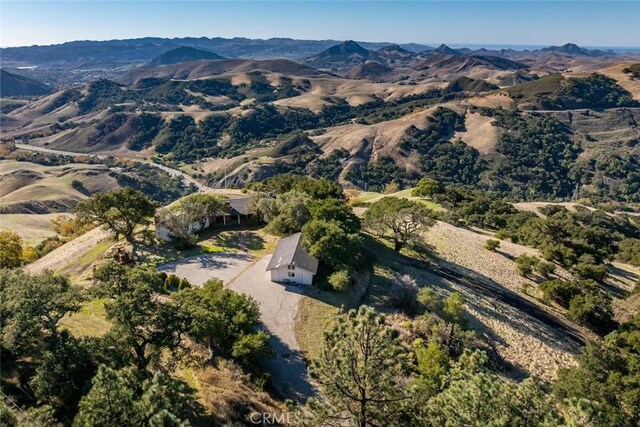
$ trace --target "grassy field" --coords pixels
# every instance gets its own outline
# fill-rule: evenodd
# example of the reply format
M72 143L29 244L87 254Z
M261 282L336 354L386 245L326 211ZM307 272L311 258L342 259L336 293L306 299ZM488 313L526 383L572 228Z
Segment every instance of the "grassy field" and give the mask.
M415 197L411 195L413 188L402 190L394 193L386 194L381 193L377 192L362 192L356 197L353 200L358 203L373 203L385 197L393 197L404 198L422 203L427 207L435 211L441 211L445 210L442 206L432 201L425 199L426 198Z
M314 288L307 290L307 294L301 301L298 310L295 327L296 338L300 347L307 357L312 359L318 356L322 345L324 332L330 330L335 323L337 319L344 311L340 307L346 303L347 298L342 294L334 294ZM328 299L334 299L333 305ZM319 298L321 293L324 293L323 298Z
M95 299L86 302L78 312L70 314L64 317L60 322L61 328L69 330L74 336L102 336L109 330L111 326L110 322L106 320L105 305L106 299Z
M0 214L0 230L16 231L28 245L34 245L48 237L57 235L51 228L51 220L61 215L66 216L71 216L68 214L61 214L58 213L54 214Z

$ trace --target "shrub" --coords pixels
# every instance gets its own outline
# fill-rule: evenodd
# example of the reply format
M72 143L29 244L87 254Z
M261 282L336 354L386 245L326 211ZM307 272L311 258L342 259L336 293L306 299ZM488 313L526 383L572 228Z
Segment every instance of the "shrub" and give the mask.
M571 300L569 308L569 316L574 320L580 323L588 325L597 331L604 334L612 331L616 327L616 323L613 317L613 312L611 306L611 299L603 292L599 290L590 290L576 296Z
M443 192L443 188L441 184L436 180L431 178L425 177L420 180L412 191L412 196L417 197L428 197L430 198L437 194L441 194Z
M85 188L83 183L81 181L77 180L74 179L71 184L72 188L84 194L85 193L87 192L86 188Z
M420 288L417 295L417 302L426 310L431 312L435 312L439 310L442 302L440 297L438 295L433 289L429 288Z
M536 257L524 255L519 255L515 261L518 272L521 276L527 276L531 274L535 266L539 263L539 259Z
M635 239L630 238L622 240L619 244L619 251L617 256L620 261L629 263L636 266L640 266L640 239Z
M541 276L545 278L549 278L555 271L556 267L553 263L545 262L547 261L540 260L534 267L537 273L541 275Z
M33 246L24 246L22 252L22 259L24 263L30 263L36 260L40 257L40 255Z
M179 280L178 289L179 290L181 290L191 288L191 284L190 283L187 279L182 278Z
M333 273L329 276L328 281L331 286L334 290L341 291L345 291L350 286L351 282L351 278L349 272L346 270L340 270Z
M406 274L395 278L395 279L392 283L389 295L389 302L393 305L403 310L408 313L415 313L417 306L417 297L419 289L415 279Z
M180 250L184 250L194 248L197 244L197 237L193 234L191 234L187 237L171 237L171 244L175 249Z
M575 252L570 248L561 244L550 244L543 247L541 252L544 259L548 261L557 262L566 267L574 265L577 259Z
M545 300L554 301L564 308L568 308L572 299L582 292L582 283L574 281L571 282L558 279L556 280L548 281L544 282L540 285L540 289L542 292Z
M71 238L76 237L87 232L92 229L92 224L81 224L73 218L62 215L60 215L51 220L51 225L54 231L61 236Z
M35 246L35 250L40 258L41 257L47 254L57 248L64 244L58 236L52 236L44 239L39 244Z
M500 246L500 241L491 239L488 239L485 244L485 248L491 251L493 251L497 250Z
M173 274L169 274L171 275L168 275L164 283L164 290L168 292L169 291L174 289L178 289L180 282L180 278Z
M10 268L19 267L22 263L23 250L22 239L18 234L12 231L0 231L0 268Z
M580 278L585 279L589 279L597 281L602 281L606 277L607 273L607 267L604 265L598 265L580 262L574 266L574 271L576 275Z

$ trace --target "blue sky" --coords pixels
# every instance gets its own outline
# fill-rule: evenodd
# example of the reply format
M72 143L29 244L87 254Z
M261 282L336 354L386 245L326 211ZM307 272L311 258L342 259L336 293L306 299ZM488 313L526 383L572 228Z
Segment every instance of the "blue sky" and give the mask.
M546 45L572 42L586 46L621 46L640 47L640 1L586 1L549 2L535 1L403 1L233 1L137 1L52 1L0 0L0 46L13 46L59 43L74 40L98 40L154 36L171 37L194 36L247 37L254 38L287 37L303 39L349 39L370 41L413 42L429 44L520 45Z

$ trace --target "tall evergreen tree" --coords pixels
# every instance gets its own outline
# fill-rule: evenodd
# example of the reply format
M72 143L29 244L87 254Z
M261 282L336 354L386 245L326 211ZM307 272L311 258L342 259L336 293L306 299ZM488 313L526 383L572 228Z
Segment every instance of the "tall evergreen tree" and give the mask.
M395 333L385 325L383 317L377 314L372 308L364 306L357 311L352 310L346 317L340 320L336 327L325 335L325 341L318 359L313 361L310 367L310 374L318 381L324 396L312 404L316 417L315 421L322 425L343 425L348 424L360 427L376 425L392 425L401 414L402 401L408 398L405 388L399 383L403 375L402 356L404 350L400 345Z

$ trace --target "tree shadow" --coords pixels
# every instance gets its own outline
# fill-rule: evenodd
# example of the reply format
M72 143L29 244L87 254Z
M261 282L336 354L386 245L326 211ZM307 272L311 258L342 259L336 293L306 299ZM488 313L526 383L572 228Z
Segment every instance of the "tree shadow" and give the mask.
M452 263L432 254L430 261L416 259L394 251L380 242L375 243L375 238L373 242L367 241L367 249L372 252L378 262L393 270L404 273L413 273L419 276L434 287L447 292L452 292L461 289L465 290L467 303L481 313L507 323L523 334L537 336L551 346L565 350L567 340L571 341L571 349L577 349L585 344L585 338L580 330L573 326L559 314L552 311L507 288L484 275L468 268ZM375 274L372 279L378 279L380 284L378 290L382 292L388 287L388 279ZM371 285L369 301L383 302L382 296L377 296L375 287ZM478 303L478 295L493 304L489 308Z
M308 398L316 396L317 392L309 377L307 369L307 361L301 351L292 349L275 335L271 335L270 344L275 354L274 357L266 357L260 360L260 364L271 374L272 387L281 398L290 400L296 403L301 404L305 403ZM270 331L265 327L268 332Z
M512 261L515 261L516 257L506 252L502 251L498 249L495 252Z
M180 259L180 260L163 265L158 268L159 271L163 271L168 273L176 271L179 266L192 265L197 265L204 269L215 270L225 269L236 265L236 263L232 261L248 262L253 260L252 256L243 252L224 252L226 253L202 254Z
M605 289L616 297L622 299L627 297L631 292L636 283L640 280L640 276L635 273L616 266L611 264L607 266L608 268L608 275L601 284Z

